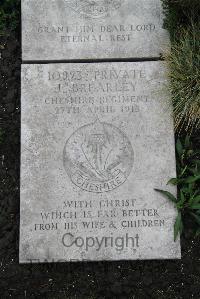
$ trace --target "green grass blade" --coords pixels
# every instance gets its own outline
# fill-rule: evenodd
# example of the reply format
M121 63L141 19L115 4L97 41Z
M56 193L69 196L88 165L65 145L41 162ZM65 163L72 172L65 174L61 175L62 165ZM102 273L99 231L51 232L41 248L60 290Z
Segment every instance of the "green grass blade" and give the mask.
M184 182L190 184L198 181L199 179L200 181L200 175L196 176L191 176L185 179Z
M179 156L180 158L183 152L183 147L179 138L176 143L176 149Z
M171 184L172 185L177 185L179 181L179 179L177 178L171 178L167 183L167 185Z
M171 193L170 192L158 189L153 189L156 191L162 194L167 198L174 203L177 203L177 200L175 196Z
M193 204L189 207L192 209L196 210L200 210L200 204Z
M193 203L195 204L200 203L200 195L197 196L193 198Z
M179 232L181 236L183 229L182 217L181 212L179 212L176 219L174 226L174 242L175 240L176 242Z
M190 213L198 224L200 227L200 216L192 212Z
M190 146L190 140L189 135L186 135L185 140L185 148L189 148Z

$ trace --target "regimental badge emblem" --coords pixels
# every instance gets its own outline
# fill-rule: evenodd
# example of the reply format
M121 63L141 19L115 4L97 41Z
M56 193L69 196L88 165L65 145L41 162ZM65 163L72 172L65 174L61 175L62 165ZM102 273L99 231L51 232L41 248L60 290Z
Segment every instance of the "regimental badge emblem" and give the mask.
M86 191L97 193L109 192L117 188L125 182L130 174L133 166L134 158L134 154L132 146L127 136L118 128L110 124L96 120L95 122L81 127L70 136L65 145L63 153L63 157L64 167L73 184Z
M112 11L119 9L124 2L126 0L64 0L68 7L69 7L82 16L93 18L100 18L104 17L109 16Z

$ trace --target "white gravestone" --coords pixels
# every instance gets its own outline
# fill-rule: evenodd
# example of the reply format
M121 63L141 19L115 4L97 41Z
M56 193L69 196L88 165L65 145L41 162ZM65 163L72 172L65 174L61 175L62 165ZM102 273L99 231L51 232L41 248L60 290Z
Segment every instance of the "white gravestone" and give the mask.
M161 0L101 0L97 1L85 0L22 0L22 55L24 61L63 60L92 59L147 58L157 58L165 51L169 44L169 40L167 32L163 28L163 17Z
M164 188L168 179L176 175L175 164L173 124L164 66L163 62L137 62L127 63L115 63L22 65L22 93L21 172L20 263L37 262L47 262L151 259L169 259L180 258L180 242L173 240L173 228L176 212L172 204L153 188Z

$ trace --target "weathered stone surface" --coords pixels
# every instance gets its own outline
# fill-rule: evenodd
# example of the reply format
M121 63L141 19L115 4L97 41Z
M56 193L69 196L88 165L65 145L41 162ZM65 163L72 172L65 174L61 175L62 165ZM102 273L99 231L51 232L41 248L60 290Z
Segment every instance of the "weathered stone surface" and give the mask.
M21 156L21 203L20 262L43 262L84 260L172 259L180 257L180 243L173 241L173 225L176 213L172 204L155 191L154 188L165 188L169 178L175 176L175 162L173 125L168 93L166 87L165 69L162 62L139 62L137 63L115 63L22 65L22 111Z
M169 41L167 32L162 28L163 22L162 6L160 0L114 0L108 1L104 0L96 1L80 0L76 1L64 0L22 0L22 44L23 60L59 60L92 59L137 58L150 58L159 57L167 47Z

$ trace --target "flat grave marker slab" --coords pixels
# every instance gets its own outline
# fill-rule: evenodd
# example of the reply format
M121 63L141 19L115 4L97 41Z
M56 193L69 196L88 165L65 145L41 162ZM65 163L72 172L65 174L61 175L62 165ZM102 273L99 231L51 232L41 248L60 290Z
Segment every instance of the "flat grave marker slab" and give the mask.
M22 57L24 61L63 60L102 59L139 58L158 58L169 45L169 40L168 33L162 28L163 24L163 17L161 0L101 0L97 1L85 0L22 0Z
M78 261L153 259L169 259L180 258L180 243L173 240L173 228L176 212L172 204L155 191L154 188L165 189L167 180L176 175L175 163L173 124L169 97L166 86L165 69L163 62L119 62L121 63L37 64L22 64L22 89L21 104L22 108L21 147L21 192L20 233L20 263ZM174 187L169 187L171 192L175 192Z

